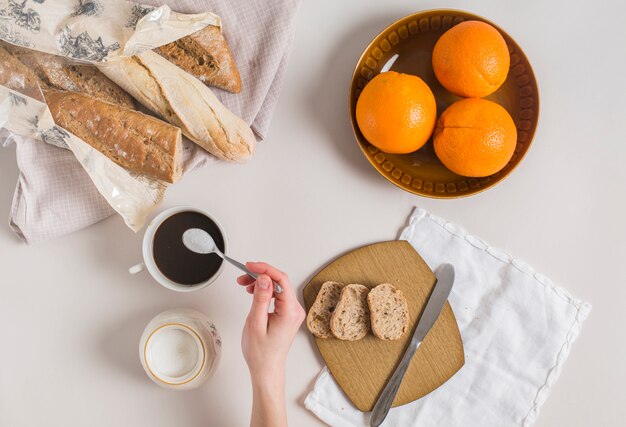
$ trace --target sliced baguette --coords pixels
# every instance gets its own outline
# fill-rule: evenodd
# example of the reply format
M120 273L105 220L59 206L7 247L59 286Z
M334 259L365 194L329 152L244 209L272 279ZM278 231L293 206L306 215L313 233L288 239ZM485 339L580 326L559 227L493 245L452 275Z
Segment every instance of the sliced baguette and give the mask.
M330 328L333 335L340 340L355 341L364 337L370 329L370 317L367 299L369 289L365 286L358 284L349 284L342 289L339 301L331 317Z
M156 52L168 60L196 77L205 84L213 86L232 92L237 93L241 91L242 82L228 45L219 26L209 25L203 29L180 39L155 49Z
M44 96L56 124L71 132L121 166L132 171L143 174L152 178L172 183L177 181L182 173L182 138L180 129L151 116L110 103L98 100L88 95L68 91L46 90Z
M315 301L311 307L307 316L307 327L312 334L320 338L329 338L333 336L330 329L330 322L332 314L337 305L342 288L346 285L342 283L329 281L322 284Z
M367 300L371 317L371 326L373 334L382 340L396 340L402 337L406 332L408 327L409 317L408 304L402 292L390 284L381 284L370 290Z

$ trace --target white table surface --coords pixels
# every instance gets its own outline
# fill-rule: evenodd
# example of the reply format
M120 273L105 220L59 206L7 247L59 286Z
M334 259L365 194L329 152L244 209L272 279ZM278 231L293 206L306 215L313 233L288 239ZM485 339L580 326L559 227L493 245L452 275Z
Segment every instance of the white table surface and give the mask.
M286 270L299 290L319 267L338 254L364 244L396 238L413 206L418 205L465 227L470 232L524 260L579 297L595 305L539 418L536 426L623 426L626 410L623 400L626 375L626 343L623 338L626 274L624 269L626 157L625 8L618 0L599 5L581 1L367 1L304 1L300 10L295 45L279 105L267 140L259 145L254 161L244 166L217 164L188 175L169 191L162 208L185 203L211 211L226 227L233 257L268 261ZM198 293L178 294L160 287L145 274L130 278L126 268L140 257L141 235L130 232L119 218L113 217L90 228L57 240L26 246L17 240L7 226L0 227L0 426L242 426L248 423L251 398L247 368L240 352L240 333L250 303L248 295L233 284L238 271L228 267L214 285ZM407 194L380 177L362 156L352 136L347 111L347 90L352 69L363 48L385 25L413 11L436 7L451 7L469 10L494 21L516 39L530 58L540 85L541 119L533 145L519 168L501 184L477 196L453 201L432 200ZM180 305L199 309L214 319L224 336L223 359L215 377L199 390L177 393L159 388L147 379L138 361L138 339L145 324L160 311ZM303 407L303 400L323 364L310 337L303 328L296 338L288 361L287 402L291 426L314 426L322 424ZM8 213L17 173L14 148L0 149L0 212Z

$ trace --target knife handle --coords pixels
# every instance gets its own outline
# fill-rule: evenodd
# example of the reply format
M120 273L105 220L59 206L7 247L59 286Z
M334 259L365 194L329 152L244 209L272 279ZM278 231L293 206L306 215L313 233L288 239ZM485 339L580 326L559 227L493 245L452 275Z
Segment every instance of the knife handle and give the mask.
M416 346L412 341L409 347L384 388L374 406L370 419L370 427L377 427L383 422L387 415L395 398L411 360L421 342L418 342Z

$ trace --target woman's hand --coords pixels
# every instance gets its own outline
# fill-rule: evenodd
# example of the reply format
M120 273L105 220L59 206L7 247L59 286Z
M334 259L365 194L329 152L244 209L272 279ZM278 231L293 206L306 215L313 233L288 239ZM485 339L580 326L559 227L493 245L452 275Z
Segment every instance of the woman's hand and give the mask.
M243 330L242 339L243 354L249 368L253 387L253 395L252 426L288 426L285 408L284 386L285 366L287 355L296 334L305 316L304 310L298 301L287 275L266 263L256 263L250 262L246 264L249 270L259 275L257 281L246 275L238 277L237 282L246 287L248 293L253 294L253 302ZM284 291L279 294L274 294L272 279L280 284ZM268 312L272 298L275 298L273 313Z

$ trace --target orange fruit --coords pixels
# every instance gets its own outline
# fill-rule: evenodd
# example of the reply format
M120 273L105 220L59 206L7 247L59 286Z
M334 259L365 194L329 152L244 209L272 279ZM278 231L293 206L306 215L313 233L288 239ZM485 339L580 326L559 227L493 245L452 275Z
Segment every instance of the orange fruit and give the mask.
M516 147L517 131L514 121L506 110L498 104L484 99L476 98L470 98L457 101L448 107L439 118L434 134L434 147L436 155L447 168L459 175L470 177L483 177L491 175L501 170L510 160Z
M356 111L356 119L360 130L363 135L371 144L388 153L402 154L416 151L426 143L432 134L436 121L436 103L433 93L425 82L417 76L388 71L380 74L373 78L365 87L357 100Z
M435 45L432 56L432 63L435 74L440 83L449 91L461 97L484 97L496 91L505 82L510 66L510 55L505 41L499 31L489 24L478 21L466 21L458 24L447 31L441 36Z

